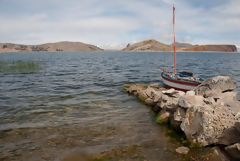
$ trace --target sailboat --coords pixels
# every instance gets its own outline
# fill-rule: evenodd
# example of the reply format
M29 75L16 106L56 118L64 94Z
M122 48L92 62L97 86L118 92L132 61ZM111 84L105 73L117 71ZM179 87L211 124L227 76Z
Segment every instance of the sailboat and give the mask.
M186 72L181 72L177 73L176 66L176 53L175 36L175 8L173 4L173 25L174 43L174 72L170 72L166 70L163 70L162 74L161 72L161 76L163 81L164 86L168 88L173 88L177 90L186 91L192 90L195 87L201 84L205 79L203 78L194 77L192 73Z

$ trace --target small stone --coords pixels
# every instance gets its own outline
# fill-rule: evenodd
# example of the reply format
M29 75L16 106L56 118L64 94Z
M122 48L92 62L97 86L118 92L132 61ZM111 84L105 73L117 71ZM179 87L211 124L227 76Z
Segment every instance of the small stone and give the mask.
M188 147L180 146L182 147L178 147L176 150L177 153L182 154L187 154L188 153L190 149Z

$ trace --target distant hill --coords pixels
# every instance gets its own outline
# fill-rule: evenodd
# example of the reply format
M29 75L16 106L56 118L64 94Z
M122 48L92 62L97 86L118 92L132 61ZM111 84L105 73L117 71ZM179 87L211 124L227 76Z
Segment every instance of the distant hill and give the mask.
M237 52L237 49L235 45L198 45L200 46L195 46L183 49L181 50L184 51L214 51L218 52L216 51L225 52Z
M130 45L131 44L127 45L127 47L123 49L121 50L123 51L170 51L171 49L171 47L170 46L159 42L153 39L149 40L147 40L140 42Z
M98 51L102 51L104 50L96 46L79 42L74 42L62 41L64 42L49 43L38 45L24 45L20 44L4 43L0 43L0 53L7 52L61 52L59 51L66 52L89 52Z
M179 51L190 51L197 52L206 51L215 52L237 52L237 49L235 45L194 45L185 43L181 43L177 42L176 45L176 50ZM164 44L155 40L151 39L152 40L147 40L140 42L132 44L133 45L128 44L126 48L122 49L122 51L173 51L173 44L170 45Z

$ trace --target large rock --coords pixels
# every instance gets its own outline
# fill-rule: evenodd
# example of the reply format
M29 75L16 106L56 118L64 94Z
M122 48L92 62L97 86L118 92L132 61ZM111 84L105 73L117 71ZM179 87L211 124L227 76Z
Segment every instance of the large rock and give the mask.
M162 97L162 95L163 95L161 91L154 91L153 94L153 100L155 103L159 102Z
M151 98L153 97L153 95L155 92L154 88L153 88L149 86L146 90L147 91L145 91L147 96Z
M186 113L185 118L182 122L181 124L181 128L184 132L187 138L193 141L193 142L197 142L201 144L200 145L204 146L212 144L218 144L220 138L223 134L225 130L230 128L234 126L236 122L240 122L240 117L236 118L234 112L224 106L220 105L216 105L212 106L206 104L202 106L196 106L189 108L188 109Z
M237 99L238 95L237 97L237 92L224 92L226 93L221 93L218 95L213 97L216 101L216 102L221 104L229 108L235 112L237 114L239 111L240 113L240 103Z
M200 106L205 104L204 99L204 97L203 96L189 95L183 95L185 96L181 96L178 101L178 105L182 107L188 109L186 108L190 108L194 106Z
M174 120L180 122L181 122L185 119L186 111L185 110L181 108L177 108L177 109L174 113Z
M138 97L141 101L145 101L148 97L147 93L146 95L146 90L142 89L138 89L137 91Z
M215 96L219 94L227 91L231 91L235 89L236 87L235 83L233 82L229 76L215 76L217 77L210 78L205 81L194 89L195 93L198 95L203 95L201 96L208 97Z

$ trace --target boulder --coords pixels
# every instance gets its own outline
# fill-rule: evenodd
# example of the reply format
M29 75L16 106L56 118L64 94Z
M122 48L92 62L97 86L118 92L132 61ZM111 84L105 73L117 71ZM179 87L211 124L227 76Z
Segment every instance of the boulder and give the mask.
M223 134L225 130L230 128L234 126L236 122L239 122L240 120L239 118L235 118L234 112L224 106L220 105L216 105L212 106L205 104L206 105L198 106L194 106L190 108L188 108L185 117L180 126L182 130L185 134L188 139L193 141L194 142L198 142L200 145L205 146L213 144L218 144L220 138Z
M152 87L148 87L145 92L146 92L146 95L151 98L153 97L153 93L155 93L155 91Z
M237 97L237 92L226 92L224 93L220 93L219 95L215 96L214 95L214 100L216 100L216 102L229 108L235 112L236 113L240 112L240 103L237 99L238 95Z
M178 101L178 105L186 109L194 106L200 106L205 104L204 99L204 97L199 95L186 95L188 94L185 95L180 97Z
M185 110L181 108L177 108L177 109L174 113L174 120L176 121L180 121L180 122L184 120L185 119L186 111Z
M196 94L197 95L201 95L205 97L209 97L219 95L217 94L223 93L225 92L234 90L236 87L235 83L233 82L229 76L215 76L217 77L210 78L205 81L195 88L194 91Z
M166 110L174 112L175 110L178 106L178 99L180 98L172 97L171 97L165 94L163 94L158 104L157 104L160 108L164 109L168 109Z
M146 90L142 89L138 89L137 91L138 95L138 97L141 101L145 101L148 97L147 93L146 95Z
M154 91L153 94L153 100L156 104L159 100L160 102L160 100L162 97L162 92L160 91Z
M146 104L150 106L153 106L155 104L153 100L151 98L147 98L145 101Z
M235 159L239 159L240 161L240 143L238 143L225 147L225 149L230 156Z
M182 154L188 154L188 153L190 149L188 147L182 146L180 148L179 146L176 150L177 153Z

